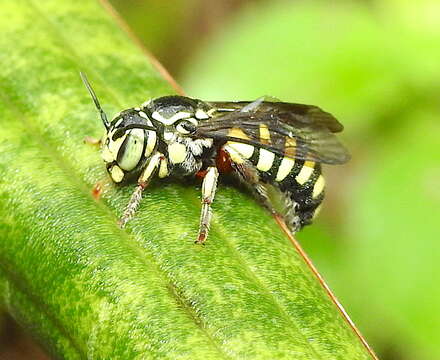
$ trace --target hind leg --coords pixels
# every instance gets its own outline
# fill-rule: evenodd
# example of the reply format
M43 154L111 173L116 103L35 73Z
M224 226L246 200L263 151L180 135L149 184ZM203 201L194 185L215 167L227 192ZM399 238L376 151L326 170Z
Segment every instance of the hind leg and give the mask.
M255 166L248 161L244 161L241 163L232 162L232 167L239 178L255 195L274 217L276 216L284 220L286 224L292 232L298 231L301 227L301 219L297 211L298 209L298 205L288 193L281 191L277 185L266 183L261 181L258 170Z

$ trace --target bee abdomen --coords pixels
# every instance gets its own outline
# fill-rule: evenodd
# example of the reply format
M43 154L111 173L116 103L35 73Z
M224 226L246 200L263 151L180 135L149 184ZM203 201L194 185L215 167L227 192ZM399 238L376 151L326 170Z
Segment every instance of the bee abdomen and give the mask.
M303 226L311 224L314 218L319 211L319 207L324 198L325 181L321 173L321 164L310 161L305 161L276 155L270 156L261 153L264 149L255 149L253 156L249 159L258 170L262 181L277 186L286 198L286 203L291 204L296 209L289 209L286 215L286 219L293 231L299 231ZM259 166L259 164L266 167Z

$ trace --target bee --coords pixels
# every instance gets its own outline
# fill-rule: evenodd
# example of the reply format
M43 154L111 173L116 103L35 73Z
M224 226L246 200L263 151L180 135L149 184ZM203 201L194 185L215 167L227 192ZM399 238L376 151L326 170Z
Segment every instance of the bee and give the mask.
M122 228L133 217L141 201L143 192L153 178L198 176L203 178L199 229L196 243L204 243L209 231L212 214L211 206L216 192L219 175L231 173L251 191L271 213L282 218L293 233L314 221L324 197L325 180L321 172L321 164L342 164L349 160L349 153L340 143L334 134L342 131L343 127L335 117L316 106L284 102L263 97L253 101L228 102L204 101L183 96L172 95L150 99L138 107L123 110L109 121L85 75L81 73L82 80L88 90L99 113L106 131L102 147L102 156L112 180L120 184L137 182L137 186L119 222Z

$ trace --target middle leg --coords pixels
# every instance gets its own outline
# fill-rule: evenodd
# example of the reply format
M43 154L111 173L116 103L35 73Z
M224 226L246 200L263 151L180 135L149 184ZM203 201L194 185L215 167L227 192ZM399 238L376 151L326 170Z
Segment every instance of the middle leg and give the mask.
M211 205L214 199L215 193L216 191L219 173L215 166L210 166L207 170L206 174L203 180L202 189L202 207L200 219L199 231L197 239L195 242L199 244L203 244L207 237L209 231L212 214Z

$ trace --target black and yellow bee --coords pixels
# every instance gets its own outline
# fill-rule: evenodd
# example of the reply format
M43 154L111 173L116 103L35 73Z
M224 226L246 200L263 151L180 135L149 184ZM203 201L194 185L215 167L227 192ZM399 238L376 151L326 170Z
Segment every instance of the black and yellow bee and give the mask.
M266 101L262 98L249 102L207 102L182 96L166 96L149 100L140 106L122 111L109 122L85 76L81 74L97 108L107 132L102 147L102 155L112 180L118 184L137 180L138 184L120 221L122 227L134 214L141 200L142 193L152 178L192 176L203 176L202 193L202 206L198 236L196 242L203 243L206 239L211 221L211 205L214 199L219 173L233 173L250 189L272 213L281 216L294 233L310 223L318 212L324 197L325 182L321 172L321 164L341 164L349 160L349 155L334 134L343 130L343 126L330 114L315 106L274 101Z

